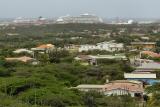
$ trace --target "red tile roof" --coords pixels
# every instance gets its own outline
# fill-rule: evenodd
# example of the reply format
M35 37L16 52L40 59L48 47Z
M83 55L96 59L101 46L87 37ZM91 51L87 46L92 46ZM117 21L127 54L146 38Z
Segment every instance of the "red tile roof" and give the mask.
M86 85L88 84L82 85L80 85L75 88L80 89L100 89L102 91L108 91L119 90L123 90L131 92L136 92L143 93L144 89L143 91L143 84L141 82L135 81L121 80L116 80L118 81L113 81L109 83L102 85L88 85L90 84Z
M160 54L150 51L142 51L141 53L149 56L152 57L160 58Z
M54 45L50 44L45 44L41 45L35 48L45 49L54 48Z
M134 83L130 83L128 82L129 83L125 82L127 83L123 82L116 83L118 82L114 82L112 83L106 84L105 86L105 90L108 91L119 89L130 91L135 92L143 92L143 88L142 85Z

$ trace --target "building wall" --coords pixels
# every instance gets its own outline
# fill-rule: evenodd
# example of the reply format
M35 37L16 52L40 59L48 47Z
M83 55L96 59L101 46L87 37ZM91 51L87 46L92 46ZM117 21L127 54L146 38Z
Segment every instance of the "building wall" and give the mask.
M94 89L96 88L92 89L90 89L84 88L86 89L82 88L84 89L80 89L78 90L86 92L91 91L95 91L100 92L107 96L116 95L131 95L131 97L135 97L136 92L134 92L122 89L117 89L109 91L105 91L105 90L100 88ZM143 93L138 93L137 91L137 94L139 94L143 95Z
M131 97L134 97L136 95L134 94L136 93L125 90L119 89L115 89L117 90L113 90L104 92L104 94L108 96L113 95L131 95Z
M98 89L94 88L95 89L87 88L82 88L78 90L86 92L91 91L103 92L104 90L101 88L96 88Z

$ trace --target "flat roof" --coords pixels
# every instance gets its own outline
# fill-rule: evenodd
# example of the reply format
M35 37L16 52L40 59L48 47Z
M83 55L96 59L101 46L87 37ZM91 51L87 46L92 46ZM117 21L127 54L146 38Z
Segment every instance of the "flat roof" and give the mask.
M156 70L153 69L137 69L132 72L152 72Z
M137 44L154 44L155 46L156 42L131 42L132 45Z
M84 85L79 85L75 88L104 88L104 85L96 85L86 84L82 84Z
M124 73L124 78L129 79L156 79L156 74L152 73Z

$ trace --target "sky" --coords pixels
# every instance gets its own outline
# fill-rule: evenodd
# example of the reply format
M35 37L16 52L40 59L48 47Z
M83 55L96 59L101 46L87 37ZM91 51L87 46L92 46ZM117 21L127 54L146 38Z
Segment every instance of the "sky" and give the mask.
M5 18L24 17L37 17L41 16L46 17L57 17L67 15L67 14L75 16L80 14L85 13L95 14L104 18L122 17L123 18L160 18L160 0L0 0L0 18Z

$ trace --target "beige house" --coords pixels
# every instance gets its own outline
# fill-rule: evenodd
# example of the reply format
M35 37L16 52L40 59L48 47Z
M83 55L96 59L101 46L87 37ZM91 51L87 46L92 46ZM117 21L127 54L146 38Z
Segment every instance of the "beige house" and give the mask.
M33 51L40 51L49 52L49 51L54 49L56 47L52 44L43 44L38 46L35 48L30 49Z
M40 45L35 48L31 48L31 51L33 51L33 57L36 58L37 58L39 52L41 54L49 53L55 49L55 46L52 44L43 44L41 45Z

